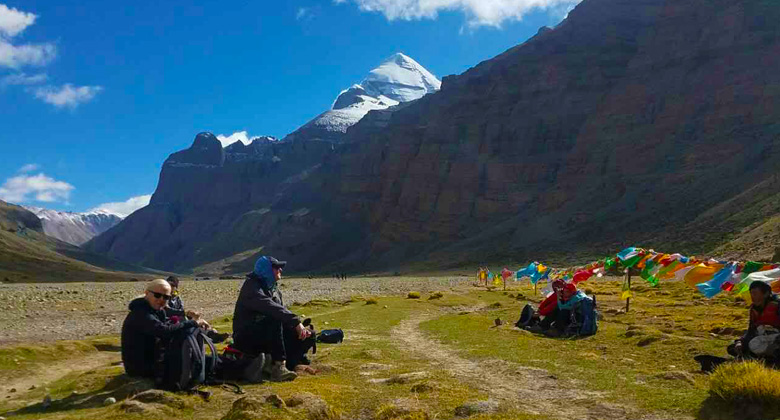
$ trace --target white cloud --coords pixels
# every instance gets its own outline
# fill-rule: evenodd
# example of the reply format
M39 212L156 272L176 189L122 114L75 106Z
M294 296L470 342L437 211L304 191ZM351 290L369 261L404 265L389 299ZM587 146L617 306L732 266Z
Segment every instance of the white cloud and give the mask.
M52 61L56 56L56 47L52 44L28 44L16 46L0 38L0 66L14 68L18 68L26 65L43 66Z
M0 78L0 86L25 85L34 85L44 83L49 77L44 73L36 74L32 75L28 75L24 73L17 73L15 74L11 74Z
M38 88L34 90L34 96L58 108L68 107L72 109L83 103L91 101L97 94L104 89L100 86L83 86L75 87L70 84L66 84L60 87L47 86Z
M17 171L20 173L26 173L38 170L41 167L37 164L27 164L23 166Z
M123 202L110 202L101 204L94 208L89 210L88 212L106 212L117 215L124 218L128 216L137 210L148 205L152 196L153 195L143 195L139 196L133 197Z
M0 199L8 202L19 203L23 203L32 200L43 202L67 202L74 187L66 182L56 180L47 176L40 172L38 175L20 175L7 179L4 184L0 187Z
M16 9L7 7L6 5L0 4L0 36L13 37L19 34L35 22L37 15L20 11Z
M238 141L240 141L246 145L250 144L254 139L258 138L257 136L251 137L249 136L247 131L239 131L241 132L236 132L229 136L223 135L224 134L217 135L217 139L222 143L223 148Z
M377 12L384 14L388 20L404 20L435 19L440 12L453 11L463 12L467 17L469 26L500 26L503 22L521 20L525 14L534 9L547 10L557 7L575 5L582 0L334 0L335 4L354 2L362 11Z

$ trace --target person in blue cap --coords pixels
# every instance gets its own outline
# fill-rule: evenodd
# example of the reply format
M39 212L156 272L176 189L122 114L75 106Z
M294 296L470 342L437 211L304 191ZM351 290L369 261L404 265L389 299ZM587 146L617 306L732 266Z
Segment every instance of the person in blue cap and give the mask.
M287 262L268 256L262 256L257 260L253 272L248 274L239 294L234 313L233 324L233 347L254 359L244 371L244 378L251 382L261 382L263 373L267 373L272 381L290 381L295 379L298 375L285 367L286 354L284 342L284 329L289 329L301 340L308 338L311 333L301 322L300 318L285 307L277 283Z

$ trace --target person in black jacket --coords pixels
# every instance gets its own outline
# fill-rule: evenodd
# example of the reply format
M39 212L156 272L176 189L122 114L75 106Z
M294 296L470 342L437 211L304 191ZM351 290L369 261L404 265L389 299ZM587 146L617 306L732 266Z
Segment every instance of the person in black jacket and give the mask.
M168 301L164 309L167 317L175 323L189 319L196 320L200 319L201 315L200 313L193 311L184 309L183 303L178 293L179 281L178 277L174 276L169 276L166 280L171 287L171 297ZM208 330L206 335L215 343L220 343L226 340L231 335L228 333L219 333L216 329L212 328Z
M156 279L147 283L144 295L133 300L129 305L130 312L123 322L121 334L121 349L122 359L126 373L132 377L142 377L153 378L155 370L155 354L157 345L160 340L169 340L179 330L192 327L209 328L208 323L202 320L187 320L174 324L169 321L163 309L171 297L171 287L165 279Z
M301 340L306 339L311 333L301 322L298 316L292 313L284 306L281 293L276 285L287 262L279 261L273 257L263 256L257 260L254 271L248 275L241 289L235 308L233 322L233 347L255 359L245 371L245 378L254 382L260 381L263 370L267 371L272 381L287 381L295 379L297 375L285 367L286 354L284 342L285 330ZM267 363L265 353L270 354L271 363Z

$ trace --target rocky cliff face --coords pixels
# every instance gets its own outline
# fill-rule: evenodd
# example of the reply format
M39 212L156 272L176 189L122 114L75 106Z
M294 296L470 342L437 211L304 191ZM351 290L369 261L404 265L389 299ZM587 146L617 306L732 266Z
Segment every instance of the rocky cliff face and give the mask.
M556 257L561 255L590 256L628 245L673 247L673 251L710 251L732 234L752 229L778 213L766 207L780 191L780 183L775 182L780 145L780 13L776 2L759 0L584 0L562 24L460 75L444 78L441 91L403 106L372 112L349 129L338 145L317 149L313 140L257 145L264 155L235 164L226 150L223 162L216 149L207 160L166 162L153 204L94 242L95 248L130 261L161 268L185 268L259 248L296 261L296 269L315 268L334 260L359 269L384 268L424 261L429 267ZM318 153L301 150L313 146Z
M274 249L278 254L293 255L304 265L323 264L344 254L359 235L359 227L352 229L339 213L324 204L329 200L309 183L309 178L320 170L323 163L335 157L334 145L328 141L315 140L277 141L262 137L248 145L238 142L224 149L212 133L200 133L189 149L172 154L164 163L157 189L148 206L133 213L124 222L87 244L87 248L128 261L142 262L150 266L182 271L224 259L225 271L249 271L255 259L254 255L264 249ZM248 253L240 258L230 258L243 253Z
M391 265L420 258L440 264L534 258L580 250L599 252L635 242L650 245L674 244L693 251L704 251L739 225L723 226L716 232L694 222L713 208L777 173L780 102L780 43L780 6L763 0L735 1L585 0L558 26L457 77L444 78L442 90L394 113L387 128L359 131L362 121L346 139L351 145L338 161L339 194L354 198L355 217L365 220L374 236L365 260Z

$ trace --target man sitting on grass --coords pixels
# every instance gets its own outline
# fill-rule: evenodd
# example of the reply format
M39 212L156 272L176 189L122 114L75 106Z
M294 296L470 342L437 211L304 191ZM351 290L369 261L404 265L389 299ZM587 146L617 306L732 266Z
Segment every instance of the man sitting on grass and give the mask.
M766 359L772 362L780 362L780 305L780 300L777 295L773 293L769 284L759 281L755 281L750 284L749 289L752 301L748 331L744 336L738 339L727 348L728 353L736 358L757 358Z
M154 378L155 369L160 367L155 366L158 342L164 342L172 338L175 333L186 328L199 327L205 330L209 328L208 323L202 320L186 320L176 323L171 323L163 309L172 296L172 288L165 279L156 279L147 283L144 295L133 300L129 305L130 312L123 322L121 334L121 349L122 359L126 373L132 377L139 377Z
M555 280L551 285L553 292L544 300L540 303L537 311L534 311L530 304L526 305L521 312L521 317L516 324L517 328L522 328L532 332L542 332L550 328L550 325L554 319L549 317L554 311L560 298L562 290L566 283L561 280ZM540 324L544 321L544 326Z
M172 296L164 309L167 316L172 322L176 323L184 320L191 319L196 321L200 319L201 315L197 312L189 310L185 311L183 304L178 292L179 280L177 276L169 276L166 280L171 287L172 292L171 293ZM212 328L207 331L207 336L215 343L220 343L227 339L230 335L229 333L219 333L216 329Z
M305 340L312 332L303 325L298 317L284 306L281 293L277 283L281 278L283 268L287 263L272 257L264 256L257 260L254 271L248 275L242 287L235 307L233 323L234 348L245 355L254 359L244 372L244 379L253 382L261 382L263 373L267 373L272 381L292 381L298 376L285 366L286 356L285 336L295 340Z

